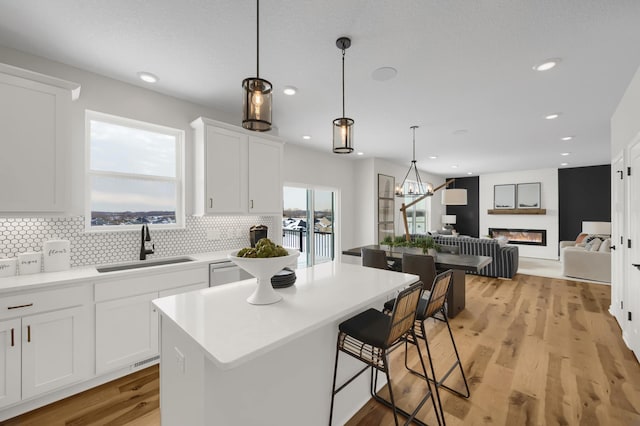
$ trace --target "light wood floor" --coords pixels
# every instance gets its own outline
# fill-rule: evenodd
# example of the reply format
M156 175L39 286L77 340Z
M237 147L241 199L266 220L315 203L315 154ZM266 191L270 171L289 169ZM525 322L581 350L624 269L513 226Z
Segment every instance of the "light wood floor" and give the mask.
M608 314L610 286L517 274L514 280L501 280L468 275L466 307L451 323L471 389L471 398L466 400L441 391L447 425L640 425L640 365L624 344L616 321ZM7 425L159 425L158 390L159 383L157 366L142 371L3 423ZM423 394L424 382L406 372L402 364L403 349L393 353L394 390L400 405L409 408ZM453 355L444 323L429 322L428 333L433 351L439 353L435 371L442 371ZM348 426L393 425L393 416L389 410L370 400L349 422ZM436 424L432 406L425 405L418 416L430 424ZM462 385L459 374L454 373L446 383L454 387ZM410 365L418 366L414 348L410 349Z

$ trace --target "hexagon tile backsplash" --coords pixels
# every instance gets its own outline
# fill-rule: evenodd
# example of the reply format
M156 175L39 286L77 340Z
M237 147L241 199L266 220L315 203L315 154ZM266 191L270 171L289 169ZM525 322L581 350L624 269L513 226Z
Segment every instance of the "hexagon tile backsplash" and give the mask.
M0 218L0 258L15 257L20 253L32 251L41 252L45 241L55 239L66 239L71 241L71 267L131 261L139 260L140 246L140 231L92 232L84 232L84 216L77 217L37 218ZM249 227L259 224L268 226L270 238L277 220L276 216L223 216L207 217L191 216L186 218L186 229L162 230L150 229L151 237L155 247L154 257L162 257L184 255L239 248L249 246ZM207 240L207 229L217 229L221 231L220 240Z

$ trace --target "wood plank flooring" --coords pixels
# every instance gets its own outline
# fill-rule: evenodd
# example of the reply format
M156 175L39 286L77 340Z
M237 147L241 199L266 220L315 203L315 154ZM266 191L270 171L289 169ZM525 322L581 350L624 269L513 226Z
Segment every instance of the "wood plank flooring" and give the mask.
M447 425L640 425L640 365L624 344L615 319L609 315L610 286L517 274L512 281L467 275L466 294L466 309L450 321L471 389L471 398L466 400L441 390ZM7 421L2 425L128 425L143 426L160 425L157 365L131 375ZM425 390L424 382L404 370L402 349L392 355L394 389L400 405L410 409ZM432 351L439 355L435 365L437 373L447 369L453 354L445 324L429 321L428 330ZM389 409L371 400L348 422L348 426L393 425L393 416ZM418 416L430 424L437 424L431 405L426 403ZM454 372L446 383L454 388L463 385L459 373ZM410 348L409 364L419 368L415 348Z

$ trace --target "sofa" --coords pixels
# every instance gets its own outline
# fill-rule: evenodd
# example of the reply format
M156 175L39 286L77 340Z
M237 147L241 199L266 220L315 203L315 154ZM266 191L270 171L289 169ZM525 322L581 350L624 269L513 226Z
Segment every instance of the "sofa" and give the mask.
M459 253L464 254L488 256L492 258L492 262L477 273L479 275L493 277L507 278L511 279L516 273L518 269L519 259L519 251L517 246L509 246L496 240L487 238L460 237L436 235L432 235L437 245L451 246L455 246L459 248ZM470 271L468 273L475 273Z
M611 240L605 237L598 238L599 243L589 236L581 240L580 235L576 241L560 241L560 257L563 275L569 277L594 281L605 282L611 282Z

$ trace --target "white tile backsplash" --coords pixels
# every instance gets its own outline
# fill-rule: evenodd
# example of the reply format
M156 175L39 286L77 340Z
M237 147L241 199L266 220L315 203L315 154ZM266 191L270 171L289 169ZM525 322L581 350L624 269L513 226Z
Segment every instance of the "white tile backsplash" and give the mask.
M139 260L140 249L140 231L93 233L85 233L83 216L72 217L30 218L0 218L0 258L14 258L20 253L32 251L41 252L45 240L64 239L71 241L71 267ZM186 218L186 228L178 230L150 230L152 241L155 246L155 252L150 258L182 255L239 248L249 246L249 227L259 224L268 226L270 239L278 218L274 216L218 216L206 217L192 216ZM220 239L215 241L207 240L207 229L220 229Z

